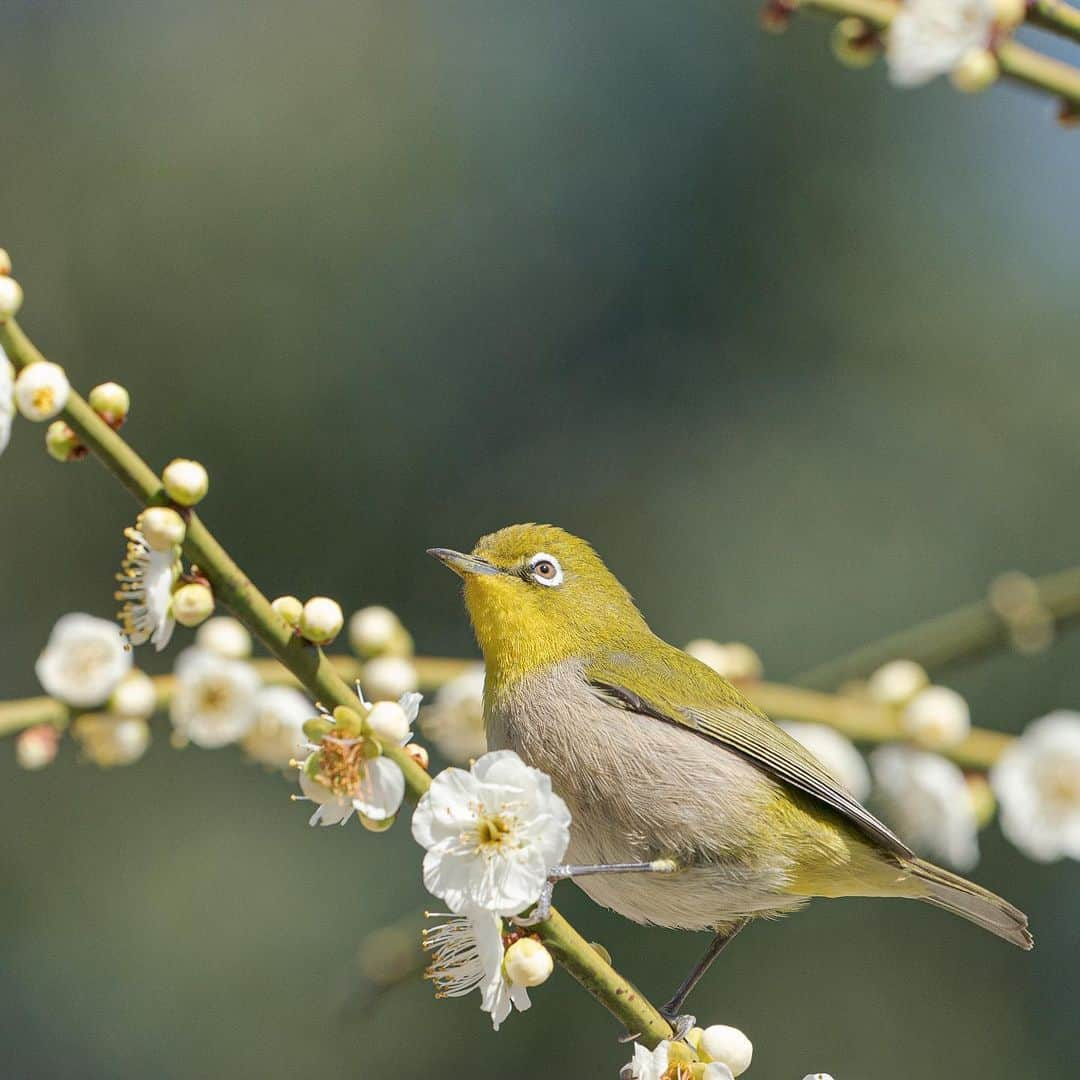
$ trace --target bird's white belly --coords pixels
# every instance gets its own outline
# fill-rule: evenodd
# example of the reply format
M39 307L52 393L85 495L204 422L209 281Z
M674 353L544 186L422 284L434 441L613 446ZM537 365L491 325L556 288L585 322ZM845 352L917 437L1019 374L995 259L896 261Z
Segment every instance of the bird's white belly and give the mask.
M605 703L588 688L574 664L564 664L529 679L509 693L487 703L488 742L492 749L509 748L550 776L555 790L565 799L573 816L567 862L586 865L645 861L670 856L684 868L673 874L600 874L576 879L580 887L597 902L637 922L688 929L718 928L743 916L792 910L801 900L782 891L787 879L787 860L755 850L761 814L775 792L774 782L751 764L687 730Z

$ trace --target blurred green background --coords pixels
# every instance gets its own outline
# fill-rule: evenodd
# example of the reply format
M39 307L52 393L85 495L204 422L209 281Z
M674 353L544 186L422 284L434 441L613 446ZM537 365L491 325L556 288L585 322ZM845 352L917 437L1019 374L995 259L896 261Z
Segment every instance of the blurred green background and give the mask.
M178 453L204 460L214 481L204 516L264 590L393 605L427 653L474 653L454 584L422 553L519 520L551 520L592 539L664 636L749 640L777 679L975 596L1003 568L1048 572L1076 560L1080 332L1077 321L1076 137L1054 127L1050 104L1007 87L970 101L943 86L902 94L830 60L826 22L805 17L782 39L759 34L751 3L493 2L29 3L10 0L0 41L0 236L28 293L22 323L82 388L115 377L134 393L130 438L157 467ZM0 754L0 1036L5 1077L613 1076L627 1055L612 1020L560 973L496 1036L474 999L437 1003L418 981L372 1006L357 1003L356 945L366 930L423 904L418 855L404 826L379 839L356 828L310 831L286 786L229 752L171 751L163 730L143 764L107 775L77 762L71 748L43 775L18 772L9 746ZM701 1019L740 1025L756 1043L752 1078L782 1080L825 1069L839 1079L1075 1077L1080 867L1033 865L990 830L976 877L1028 910L1040 947L1027 956L929 908L890 902L829 902L742 936L692 1002ZM56 617L69 609L106 614L131 502L95 464L59 469L41 451L42 432L21 423L0 466L0 694L34 694L33 661ZM1004 656L951 675L983 725L1013 730L1054 707L1080 707L1076 638L1033 660ZM564 885L559 905L657 1000L667 995L705 939L627 925Z

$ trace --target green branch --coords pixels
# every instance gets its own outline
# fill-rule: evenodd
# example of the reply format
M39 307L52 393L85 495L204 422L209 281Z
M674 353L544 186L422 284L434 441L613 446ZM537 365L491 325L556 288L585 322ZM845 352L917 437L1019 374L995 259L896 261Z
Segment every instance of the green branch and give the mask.
M1027 21L1041 28L1059 33L1080 43L1080 10L1060 0L1029 0L1027 16Z
M183 550L191 562L196 563L211 583L216 595L317 700L330 708L340 705L361 709L359 699L324 652L298 638L272 608L267 598L256 588L194 512L187 512L188 526ZM569 972L630 1030L640 1033L650 1047L673 1034L670 1027L648 1000L598 955L555 911L539 929L552 952ZM72 391L63 416L83 443L144 506L166 502L161 480L125 441L97 416L84 399ZM0 324L0 342L17 371L44 358L13 319ZM402 769L411 799L417 800L431 784L427 773L399 747L388 745L382 751ZM53 722L64 723L57 713Z

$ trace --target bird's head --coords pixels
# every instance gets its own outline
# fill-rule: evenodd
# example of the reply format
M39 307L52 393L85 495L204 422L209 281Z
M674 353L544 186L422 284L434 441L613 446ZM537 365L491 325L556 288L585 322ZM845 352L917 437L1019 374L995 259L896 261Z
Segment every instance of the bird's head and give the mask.
M559 662L619 646L648 628L629 595L587 542L553 525L513 525L481 538L469 555L440 547L428 551L463 579L466 605L487 665L489 683L507 683Z

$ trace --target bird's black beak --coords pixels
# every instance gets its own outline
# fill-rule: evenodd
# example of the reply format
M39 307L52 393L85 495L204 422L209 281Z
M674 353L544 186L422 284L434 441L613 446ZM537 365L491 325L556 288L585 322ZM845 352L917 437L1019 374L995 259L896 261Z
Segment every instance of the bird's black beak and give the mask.
M467 554L444 548L427 549L427 553L440 561L460 577L464 578L469 574L487 575L496 574L500 571L486 560L471 554Z

